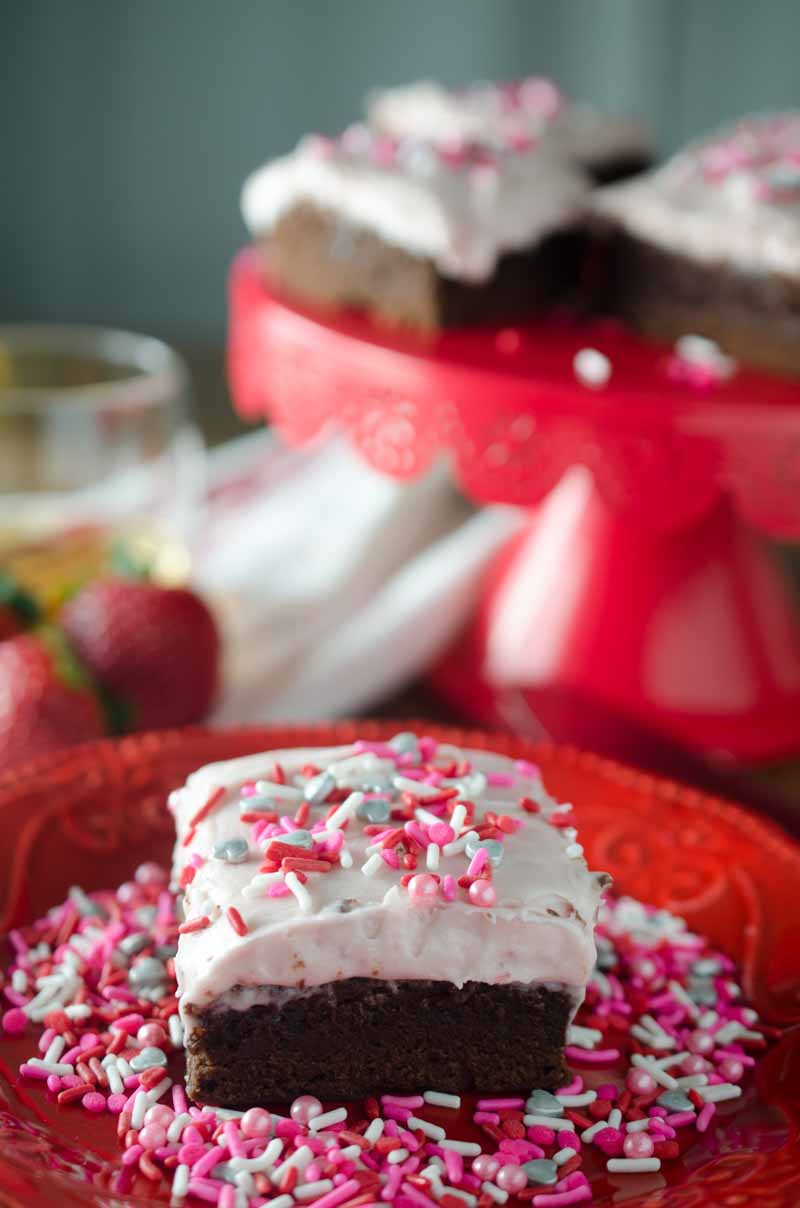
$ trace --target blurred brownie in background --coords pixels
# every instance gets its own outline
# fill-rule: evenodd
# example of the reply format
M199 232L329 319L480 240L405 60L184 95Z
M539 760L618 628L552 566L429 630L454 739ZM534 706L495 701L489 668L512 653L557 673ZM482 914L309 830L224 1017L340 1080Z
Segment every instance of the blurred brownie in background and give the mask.
M590 288L597 308L619 315L646 334L669 342L691 332L715 341L722 351L747 365L800 377L800 111L751 115L690 146L657 169L625 183L597 190L591 204L594 239L589 265Z
M460 142L499 146L511 144L520 147L538 145L586 171L597 184L618 180L649 167L653 156L651 142L642 124L628 117L610 114L566 97L550 79L536 76L505 83L482 83L459 89L448 89L439 83L425 80L375 92L367 100L367 121L374 130L399 140L411 139L441 146Z

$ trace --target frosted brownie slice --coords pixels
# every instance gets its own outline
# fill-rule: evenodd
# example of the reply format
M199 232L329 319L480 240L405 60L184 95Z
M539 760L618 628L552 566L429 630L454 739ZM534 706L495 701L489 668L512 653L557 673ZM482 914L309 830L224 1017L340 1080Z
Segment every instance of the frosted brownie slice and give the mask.
M597 236L592 273L597 306L620 315L647 334L669 341L691 333L711 339L726 353L748 364L794 376L800 375L800 112L752 115L692 145L658 169L629 182L596 191L592 204Z
M512 144L522 148L539 144L585 170L597 183L606 183L645 169L652 159L652 147L643 126L628 117L611 114L569 98L550 80L543 77L530 77L511 82L475 84L462 89L448 89L439 83L426 80L374 92L367 102L368 123L376 130L395 139L412 139L444 146L472 142L494 145Z
M550 306L569 296L578 274L582 237L578 232L578 219L591 182L577 167L545 149L513 142L497 146L473 142L446 147L409 139L394 139L356 125L334 140L314 136L304 139L293 153L266 164L246 181L241 199L244 218L262 254L269 280L292 299L329 310L356 309L385 324L431 333L446 327L511 320Z
M568 805L558 805L545 791L534 767L482 752L461 750L402 733L387 744L362 742L343 748L272 751L200 769L170 798L177 829L173 876L186 893L176 966L186 1039L189 1091L200 1100L234 1107L289 1099L305 1091L327 1098L353 1098L383 1090L556 1088L565 1076L562 1061L567 1026L581 1000L595 961L594 926L605 875L588 871Z

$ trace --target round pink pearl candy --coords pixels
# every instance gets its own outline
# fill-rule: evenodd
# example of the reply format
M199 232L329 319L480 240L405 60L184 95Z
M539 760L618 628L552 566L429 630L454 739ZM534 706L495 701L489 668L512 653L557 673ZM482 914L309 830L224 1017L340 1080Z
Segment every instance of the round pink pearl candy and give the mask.
M119 902L127 904L141 897L141 888L134 882L123 882L118 888L116 895Z
M499 1161L490 1155L486 1154L481 1154L472 1161L471 1168L472 1172L480 1179L489 1181L493 1180L500 1167Z
M290 1116L296 1123L304 1125L308 1124L311 1120L322 1114L323 1108L322 1103L315 1097L308 1095L304 1095L295 1099L291 1105L290 1112Z
M103 1112L106 1107L106 1101L103 1095L98 1092L90 1091L81 1100L83 1107L89 1111L95 1113Z
M11 1008L4 1013L2 1017L2 1025L3 1031L10 1035L20 1035L25 1032L27 1025L27 1017L23 1011L19 1008Z
M739 1082L744 1074L744 1064L738 1059L734 1057L725 1057L719 1066L719 1072L726 1081L733 1083Z
M246 1111L240 1121L240 1130L245 1137L252 1139L264 1137L270 1132L271 1122L270 1114L264 1109L254 1107Z
M715 1046L714 1036L706 1030L702 1029L697 1029L690 1034L687 1041L687 1047L690 1052L704 1056L710 1054L713 1050Z
M633 1159L640 1158L648 1158L652 1156L654 1152L654 1143L650 1136L645 1132L640 1131L627 1135L623 1144L623 1149L625 1157Z
M166 1128L171 1124L175 1116L175 1112L164 1104L156 1104L148 1109L144 1117L144 1124L147 1125L155 1124Z
M138 1142L146 1149L156 1149L165 1144L166 1140L166 1132L164 1128L157 1124L149 1124L142 1128L138 1134Z
M161 1025L155 1021L151 1021L141 1026L137 1032L137 1040L145 1047L156 1047L161 1048L166 1042L167 1038L166 1033Z
M706 1072L709 1067L708 1062L699 1054L693 1053L682 1060L680 1067L682 1074L689 1076L693 1076Z
M508 1164L501 1167L496 1176L495 1182L502 1190L506 1191L510 1194L515 1194L525 1188L528 1182L527 1177L520 1167L514 1165Z
M469 892L469 897L474 905L482 907L490 907L494 905L497 899L495 890L491 882L483 878L479 878L470 885Z
M628 1073L626 1079L626 1087L634 1096L648 1095L655 1091L657 1085L655 1080L646 1070L640 1069L631 1069Z
M408 891L411 901L416 905L425 906L433 904L438 896L439 888L438 882L431 874L418 874L411 878L408 884Z

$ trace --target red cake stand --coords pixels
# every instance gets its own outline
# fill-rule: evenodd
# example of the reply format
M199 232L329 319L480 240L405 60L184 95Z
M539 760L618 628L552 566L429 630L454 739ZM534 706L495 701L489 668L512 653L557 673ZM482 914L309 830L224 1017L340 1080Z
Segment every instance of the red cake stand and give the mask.
M448 332L432 342L386 335L361 317L333 321L289 305L267 290L255 254L243 251L232 268L229 370L235 406L247 418L269 417L292 445L306 445L338 426L374 468L398 478L413 478L444 455L464 491L476 501L519 505L532 511L526 529L493 569L476 624L435 672L439 685L470 717L534 734L538 728L614 753L624 749L631 730L702 752L721 752L746 761L776 758L800 749L800 627L789 584L762 537L800 538L800 385L744 369L717 383L693 384L677 371L671 350L640 339L613 322L553 318L511 327ZM613 365L609 381L599 389L580 384L573 369L574 356L587 346L602 352Z

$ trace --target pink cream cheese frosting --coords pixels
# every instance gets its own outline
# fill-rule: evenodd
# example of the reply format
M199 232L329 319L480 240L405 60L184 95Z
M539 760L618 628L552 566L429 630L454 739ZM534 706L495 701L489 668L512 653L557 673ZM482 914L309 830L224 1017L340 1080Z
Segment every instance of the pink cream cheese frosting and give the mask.
M595 963L594 925L606 876L588 871L568 804L559 805L547 794L535 767L482 751L462 750L402 733L389 743L270 751L200 768L169 798L177 829L173 878L185 887L184 923L175 960L182 1014L190 1027L193 1013L217 1002L244 1008L259 1000L259 987L285 987L295 992L345 978L442 979L459 986L471 980L494 984L541 982L568 989L578 1005ZM330 851L330 872L307 871L302 885L283 870L259 872L278 863L298 811L309 797L313 802L289 859L314 860L314 852ZM499 839L481 840L475 831L487 812L505 816ZM399 868L384 861L381 845L393 829L404 836L392 849ZM416 853L417 869L403 867L402 852ZM470 868L481 884L475 893L464 880ZM460 807L452 803L472 802L473 826ZM278 822L253 821L261 809Z

